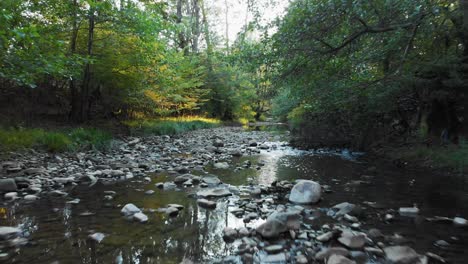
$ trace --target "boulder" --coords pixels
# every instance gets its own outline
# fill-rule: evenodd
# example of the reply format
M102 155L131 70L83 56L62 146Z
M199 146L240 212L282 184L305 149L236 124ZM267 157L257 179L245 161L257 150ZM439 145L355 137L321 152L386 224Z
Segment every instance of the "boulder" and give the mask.
M328 258L333 255L349 256L350 254L350 253L347 249L340 247L331 247L329 248L324 248L316 254L315 258L318 260L324 260Z
M17 191L17 186L15 180L11 178L7 178L9 179L0 179L0 193L10 192L14 192Z
M136 206L134 204L128 203L130 204L127 204L122 208L121 213L126 216L131 216L137 213L141 213L141 209L140 209Z
M305 204L309 204L316 203L320 200L321 194L321 187L319 183L313 181L307 180L301 180L293 187L289 196L289 201L294 203Z
M455 226L462 227L467 227L468 225L468 220L465 219L460 217L456 217L453 219L453 223Z
M383 249L387 260L388 260L392 263L404 264L411 263L419 259L420 255L419 255L411 248L407 246L390 246L392 247L387 247Z
M0 226L0 238L1 240L5 240L19 236L22 232L21 229L15 227L5 226Z
M299 213L295 212L275 212L267 218L266 222L256 228L256 231L260 234L265 238L277 238L280 234L285 232L289 230L299 229L301 223L302 217Z
M334 254L329 257L326 263L329 264L356 264L356 262L349 259L341 255Z
M349 248L354 249L359 249L363 248L366 242L366 236L364 233L356 232L348 230L344 230L341 235L341 236L338 240L339 242Z
M143 223L147 222L149 217L144 214L140 212L138 212L136 213L132 216L133 220Z

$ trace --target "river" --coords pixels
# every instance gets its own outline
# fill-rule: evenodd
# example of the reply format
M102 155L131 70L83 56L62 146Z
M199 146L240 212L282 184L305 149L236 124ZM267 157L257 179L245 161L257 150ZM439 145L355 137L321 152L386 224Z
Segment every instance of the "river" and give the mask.
M236 228L245 226L255 228L266 220L260 218L246 223L231 213L240 201L252 199L245 190L257 186L270 186L274 181L305 179L317 181L328 190L317 205L306 207L323 213L314 224L315 230L338 221L326 215L328 209L338 203L347 202L359 205L363 212L359 218L360 230L379 229L385 236L404 239L403 243L412 247L419 253L432 252L452 263L465 263L468 256L468 229L456 227L442 221L429 221L425 218L468 216L468 181L460 177L450 177L424 172L405 171L383 161L373 164L368 164L365 154L339 150L335 151L318 150L304 151L290 148L285 141L264 142L268 149L262 149L259 154L232 158L228 162L231 168L218 170L209 165L205 172L218 176L222 182L239 187L240 191L231 197L219 199L215 210L199 208L194 197L198 187L179 188L172 190L163 190L156 187L156 183L171 180L174 176L165 172L149 174L150 182L138 177L111 183L99 182L93 186L79 185L67 188L69 199L45 197L33 202L3 202L0 226L19 226L23 231L23 236L27 241L22 246L0 249L5 263L182 263L209 263L230 255L235 255L240 242L226 243L223 239L223 230L226 226ZM144 210L149 217L149 222L143 224L129 221L120 215L120 208L127 203L133 203ZM175 218L150 210L163 207L167 204L179 204L185 207ZM398 216L398 208L414 206L420 208L420 213L413 217ZM383 263L381 258L369 255L360 263ZM89 235L98 231L106 236L101 242L89 239ZM112 201L103 200L105 191L113 191L117 194ZM395 218L387 221L383 218L389 213ZM288 203L279 198L275 203ZM240 259L233 257L232 261L240 263ZM66 203L76 199L80 203ZM440 240L448 243L441 246ZM148 190L155 190L151 195Z

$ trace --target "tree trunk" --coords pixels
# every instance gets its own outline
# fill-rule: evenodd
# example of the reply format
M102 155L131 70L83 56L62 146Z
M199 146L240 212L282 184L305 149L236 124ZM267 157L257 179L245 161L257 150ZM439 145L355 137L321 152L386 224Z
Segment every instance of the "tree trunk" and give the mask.
M187 42L185 34L181 31L178 35L178 41L179 47L187 56L188 52L187 47ZM183 1L185 0L177 0L176 12L177 20L176 19L177 24L181 25L182 23L183 13L182 15Z
M229 26L228 15L229 9L228 0L225 0L225 25L226 31L225 29L226 45L226 54L229 54Z
M463 56L464 54L464 61L467 62L468 60L468 0L460 0L460 6L462 11L463 21L463 31L462 35L463 37L464 51Z
M192 52L194 53L198 53L198 44L200 33L200 11L199 0L193 0L192 4L193 6L193 17L195 21L193 22L192 29Z
M87 62L84 69L83 77L83 81L81 90L80 115L80 122L86 121L89 117L89 109L90 111L89 98L92 75L90 62ZM87 42L87 54L89 58L91 58L93 49L94 34L95 20L95 9L92 5L90 8L89 15L88 41Z
M72 120L77 121L80 119L79 116L80 100L78 90L77 92L76 82L73 76L69 80L70 96L71 109L70 111L69 118ZM72 57L76 51L76 45L78 33L78 29L77 12L78 5L77 0L73 0L72 13L73 11L72 32L70 43L70 52Z

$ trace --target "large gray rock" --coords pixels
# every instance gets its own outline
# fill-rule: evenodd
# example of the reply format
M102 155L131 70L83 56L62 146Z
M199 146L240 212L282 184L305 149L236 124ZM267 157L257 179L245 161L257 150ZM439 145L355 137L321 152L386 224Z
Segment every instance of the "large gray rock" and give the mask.
M197 192L197 196L199 197L206 198L211 198L209 197L215 198L220 197L224 197L232 195L232 193L226 188L217 188L213 189L203 190Z
M327 264L356 264L356 262L349 259L341 255L338 255L334 254L329 257L327 261Z
M141 213L141 209L140 209L136 206L134 204L128 203L130 204L127 204L122 208L121 213L126 216L131 216L137 213Z
M0 226L0 239L4 240L8 240L7 239L19 236L22 232L21 229L14 227L4 226Z
M209 185L217 185L221 184L221 180L218 177L214 176L206 176L201 179L201 181Z
M347 249L340 247L331 247L329 248L324 248L316 254L315 258L318 260L324 260L328 258L333 255L349 256L350 254L350 253Z
M17 187L16 183L14 179L8 178L10 179L0 179L0 192L4 193L5 192L12 192L17 191Z
M308 204L317 203L319 200L321 196L321 187L319 183L313 181L307 180L301 180L293 187L289 196L289 201L295 203L304 204Z
M147 216L144 214L140 212L136 213L131 217L134 219L134 220L139 222L144 223L148 221L148 216Z
M391 263L406 264L412 263L418 259L419 259L420 255L415 251L411 248L407 246L390 246L392 247L388 247L384 248L385 255L387 260L389 260Z
M277 238L280 234L285 232L289 230L299 229L301 223L302 217L299 213L295 212L275 212L267 218L266 222L256 228L256 231L260 234L265 238Z
M338 240L339 242L349 248L354 249L358 249L363 248L366 242L366 236L364 233L356 232L348 230L344 230L341 235L341 236Z

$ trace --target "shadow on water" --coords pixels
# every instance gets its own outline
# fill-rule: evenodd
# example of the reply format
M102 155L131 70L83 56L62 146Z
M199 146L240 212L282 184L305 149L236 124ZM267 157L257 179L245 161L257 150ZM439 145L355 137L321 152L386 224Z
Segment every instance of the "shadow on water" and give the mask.
M0 226L20 226L30 242L16 251L10 251L9 263L49 263L56 261L63 263L179 263L184 259L202 262L232 253L235 245L223 243L222 234L223 227L257 226L262 220L246 224L229 212L236 197L222 200L216 210L210 211L198 207L192 195L197 189L163 191L156 188L154 184L174 177L166 175L156 175L149 184L135 179L106 185L101 182L92 187L77 186L70 190L68 199L43 197L37 202L21 204L6 203L8 213L0 221ZM284 142L269 142L270 150L264 150L257 156L243 157L232 160L230 169L209 169L210 173L217 175L225 183L233 185L268 185L277 180L312 179L329 186L333 192L325 195L318 207L326 208L341 202L349 202L362 205L366 213L362 220L364 230L376 227L388 235L399 234L409 239L412 246L421 253L429 251L442 255L455 263L463 263L468 239L468 232L446 224L428 222L421 218L397 218L393 223L387 223L381 218L386 212L394 213L398 208L416 204L421 210L421 216L427 217L440 216L468 216L468 183L462 179L402 171L383 164L377 165L376 169L369 170L369 165L357 162L349 158L353 153L326 151L301 151L289 148ZM128 221L120 215L120 206L130 202L145 210L150 219L148 223L142 224ZM172 218L160 213L147 211L175 203L183 205L185 209L176 217ZM441 238L452 244L449 251L434 247L433 243ZM101 243L89 240L88 234L98 231L107 235ZM117 193L113 201L103 201L104 191L111 190ZM71 204L65 202L79 197L81 203ZM144 193L149 189L156 191L151 196ZM379 209L372 208L369 204L379 204Z

